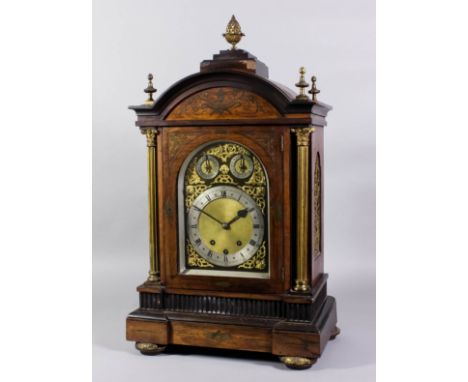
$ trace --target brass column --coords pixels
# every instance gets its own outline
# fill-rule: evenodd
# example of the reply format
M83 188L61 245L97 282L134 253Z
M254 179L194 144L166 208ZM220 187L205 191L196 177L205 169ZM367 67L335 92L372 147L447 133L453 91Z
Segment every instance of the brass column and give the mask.
M296 207L296 277L294 291L306 292L310 290L308 275L309 271L308 260L308 234L309 212L309 165L310 159L309 155L310 135L315 129L308 126L308 128L303 128L291 129L296 136L297 146L297 184Z
M145 133L147 140L148 164L148 187L149 231L150 268L147 281L154 282L160 282L160 275L157 236L158 229L157 220L157 185L156 181L157 163L157 156L156 147L158 130L154 128L150 128L145 131Z

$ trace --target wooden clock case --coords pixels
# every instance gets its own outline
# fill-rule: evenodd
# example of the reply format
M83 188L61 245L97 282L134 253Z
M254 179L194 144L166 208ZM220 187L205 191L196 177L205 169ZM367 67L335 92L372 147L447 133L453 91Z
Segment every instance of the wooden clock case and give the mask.
M150 207L151 277L137 288L140 298L140 307L128 315L126 323L127 340L136 342L137 349L146 355L162 352L166 345L175 344L271 353L280 356L283 363L292 368L309 368L322 353L328 341L338 334L335 299L327 294L327 276L324 272L322 191L323 185L323 132L326 116L331 107L321 102L298 98L292 91L269 80L267 67L248 52L241 50L226 50L201 63L200 72L180 80L154 101L131 107L137 114L136 124L148 139L148 148L154 154L149 164L149 177L155 180L149 188ZM266 279L185 275L179 271L177 216L178 210L177 176L186 157L200 145L217 140L238 142L253 151L263 163L269 177L270 255L270 277ZM299 141L305 139L297 133L308 128L305 141L308 150L306 174L299 173ZM298 186L306 179L308 204L298 204ZM302 233L307 259L300 259L297 254L298 238ZM307 219L307 232L298 229L298 210L306 208L302 215ZM296 289L299 263L303 264L304 291ZM319 220L319 239L315 218Z

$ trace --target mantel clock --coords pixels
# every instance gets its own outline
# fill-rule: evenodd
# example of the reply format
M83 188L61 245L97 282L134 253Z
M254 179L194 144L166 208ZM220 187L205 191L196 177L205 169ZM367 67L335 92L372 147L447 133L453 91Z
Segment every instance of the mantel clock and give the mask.
M201 63L200 72L183 78L154 101L153 75L148 76L147 99L142 105L129 107L137 113L136 124L147 139L148 165L150 270L147 280L137 288L141 306L127 316L127 337L144 354L158 354L171 344L265 352L276 354L287 367L299 369L308 368L320 357L328 341L338 334L335 299L327 294L327 276L324 272L323 221L323 133L327 114L331 107L317 100L316 78L312 76L312 87L306 95L305 68L299 69L298 94L268 79L268 68L252 54L236 48L243 34L234 15L223 35L232 47Z

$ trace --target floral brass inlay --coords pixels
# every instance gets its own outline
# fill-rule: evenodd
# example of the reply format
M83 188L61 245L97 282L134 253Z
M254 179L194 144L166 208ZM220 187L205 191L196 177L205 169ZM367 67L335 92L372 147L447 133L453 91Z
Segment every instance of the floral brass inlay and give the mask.
M195 94L184 100L174 108L168 116L166 120L183 120L204 119L208 120L215 119L229 119L250 118L261 119L276 118L280 115L276 109L263 98L250 91L229 87L219 87L202 91Z
M188 266L195 268L214 268L214 265L210 263L200 256L194 249L191 243L190 244L190 240L186 240L187 262Z
M256 255L244 263L238 266L238 268L252 270L264 270L266 267L266 252L265 241L264 241L259 249L256 254Z

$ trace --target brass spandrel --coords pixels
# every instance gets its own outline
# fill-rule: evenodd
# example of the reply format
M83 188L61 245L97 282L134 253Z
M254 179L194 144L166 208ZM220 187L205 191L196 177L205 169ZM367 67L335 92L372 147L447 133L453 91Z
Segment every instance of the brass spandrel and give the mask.
M201 268L214 268L214 265L210 263L207 261L196 252L193 247L189 240L186 240L187 262L187 263L190 267Z

